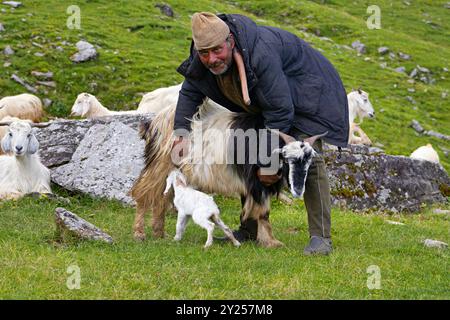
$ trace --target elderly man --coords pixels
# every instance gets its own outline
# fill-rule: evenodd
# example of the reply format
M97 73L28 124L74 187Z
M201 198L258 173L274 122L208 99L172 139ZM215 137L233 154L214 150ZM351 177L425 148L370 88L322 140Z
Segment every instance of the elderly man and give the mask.
M250 19L242 15L230 14L217 16L211 13L203 12L192 15L192 32L193 38L190 57L176 70L185 77L179 96L175 118L175 134L179 135L175 141L174 146L187 140L179 133L190 129L190 121L205 97L209 98L234 112L249 112L263 117L266 128L276 129L300 139L326 132L325 142L341 147L347 146L348 130L348 110L346 93L338 73L324 56L294 34L274 27L258 26ZM319 155L314 160L310 168L306 182L304 197L308 218L310 241L303 254L328 254L332 251L331 232L331 214L330 191L326 169L323 158ZM241 227L233 233L239 241L252 240L256 239L257 226L255 221L241 217ZM267 186L276 182L281 178L276 174L268 175L259 170L258 179ZM322 142L320 138L313 146L320 154L322 150Z

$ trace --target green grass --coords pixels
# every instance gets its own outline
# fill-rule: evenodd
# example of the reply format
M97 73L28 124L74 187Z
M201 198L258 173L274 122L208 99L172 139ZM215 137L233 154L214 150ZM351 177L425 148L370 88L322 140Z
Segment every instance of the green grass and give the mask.
M207 233L191 222L182 241L178 244L173 241L176 219L173 214L168 217L166 228L168 238L161 240L150 239L143 243L137 243L132 238L131 228L135 209L122 207L119 203L79 196L71 198L72 203L67 208L92 222L110 234L116 240L114 245L89 242L72 242L62 245L55 242L53 211L62 204L46 199L39 200L25 199L18 202L0 202L1 219L0 232L0 297L4 299L386 299L446 299L450 298L448 250L426 249L421 242L427 237L449 242L449 219L426 211L418 215L356 215L348 211L333 210L334 253L328 257L305 257L300 254L308 239L306 216L302 201L289 208L274 201L271 216L275 236L286 244L284 248L266 249L246 242L241 248L234 248L231 244L215 243L208 252L202 249ZM238 200L218 197L224 221L232 227L238 226L240 205ZM71 265L78 265L81 273L80 290L69 290L65 284L69 276L66 269ZM381 272L381 290L367 289L367 267L377 265ZM400 221L406 226L388 225L385 219Z
M419 214L387 216L382 214L363 215L338 209L333 210L332 229L335 252L329 257L305 257L300 254L308 240L306 213L301 201L290 207L274 202L271 217L275 235L287 245L280 249L264 249L248 243L237 249L228 244L216 244L208 251L202 250L207 233L191 223L182 242L174 243L175 216L169 216L167 223L168 238L137 243L132 240L133 208L127 208L114 201L95 200L84 196L70 195L57 191L71 200L70 206L50 200L24 199L20 201L0 203L0 298L25 299L50 298L77 299L105 298L110 299L340 299L450 299L448 251L426 249L420 242L428 237L449 243L449 217L431 214L431 208L424 208ZM77 2L81 9L81 31L66 28L68 1L52 0L45 1L25 0L22 8L0 12L0 21L8 31L0 33L0 50L10 44L16 53L10 58L0 53L0 97L24 92L24 88L9 79L14 72L33 85L32 71L54 71L57 89L39 87L38 97L51 99L55 102L47 110L47 117L67 117L78 93L85 91L95 94L104 105L113 110L136 109L141 93L181 82L183 78L174 70L187 57L190 43L190 15L197 11L208 11L246 14L260 24L277 26L295 33L322 51L338 69L347 90L360 85L368 92L377 113L376 119L365 121L362 126L374 143L381 143L389 154L409 155L416 147L432 142L445 169L449 171L450 163L442 149L450 149L450 142L418 135L408 125L415 118L426 128L450 135L450 103L440 95L450 87L450 75L441 69L450 67L450 57L448 9L443 8L444 1L415 1L408 7L401 1L377 1L382 13L382 30L368 30L366 25L368 1L298 1L294 0L224 1L167 1L177 13L175 19L162 16L154 4L159 1L126 1L86 0ZM57 206L64 206L110 233L116 241L114 245L85 242L72 242L62 245L55 243L53 213ZM407 77L391 70L401 65L411 71L417 64L429 68L437 82L432 85L407 83ZM75 51L75 42L84 39L98 46L99 59L75 65L68 59ZM224 219L232 228L239 224L239 203L236 199L218 198ZM376 50L380 46L388 46L395 52L403 52L412 56L411 61L380 60ZM81 270L81 290L67 290L68 266L77 264ZM366 285L369 265L378 265L381 271L381 290L369 290ZM368 53L361 56L343 47L358 39L367 45ZM406 226L388 225L386 219L402 221ZM418 102L414 107L405 99L410 95ZM322 40L313 33L328 37L334 41ZM381 69L380 62L387 62L389 68ZM35 56L36 51L44 53L44 57ZM56 45L64 48L63 52L56 50ZM415 93L408 92L407 88L415 88ZM10 62L11 66L3 67L4 62Z

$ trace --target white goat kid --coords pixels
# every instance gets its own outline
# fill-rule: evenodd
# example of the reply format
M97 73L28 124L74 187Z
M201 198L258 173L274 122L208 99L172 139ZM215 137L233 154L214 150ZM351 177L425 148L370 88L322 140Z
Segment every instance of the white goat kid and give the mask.
M9 155L0 156L0 199L16 199L21 197L28 193L36 192L41 193L51 193L50 182L50 171L40 161L38 153L39 143L34 134L31 125L25 121L16 121L9 125L8 133L4 137L1 142L1 147L5 153L13 153Z
M220 218L220 213L219 209L211 196L196 190L195 190L187 185L185 177L179 170L175 169L169 175L166 180L166 187L164 193L166 195L172 186L174 190L174 204L178 212L178 216L176 229L176 233L174 240L178 241L182 239L188 220L191 215L194 222L206 230L208 235L204 248L207 248L211 246L213 242L213 237L214 225L216 225L223 230L227 237L230 238L234 245L238 247L240 243L233 235L231 230Z
M347 95L349 111L349 123L350 127L349 134L349 144L362 144L371 145L372 143L368 137L364 132L359 126L362 122L364 118L368 117L372 118L376 115L374 109L369 99L369 94L359 88L358 90L353 90ZM360 121L359 123L355 123L355 121L358 117ZM359 136L356 136L355 133L358 133Z

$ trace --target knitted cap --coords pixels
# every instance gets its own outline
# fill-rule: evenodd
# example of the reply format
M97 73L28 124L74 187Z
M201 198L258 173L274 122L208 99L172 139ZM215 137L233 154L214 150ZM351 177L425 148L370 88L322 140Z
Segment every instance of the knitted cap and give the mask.
M208 49L212 48L221 44L225 41L228 36L230 32L229 28L226 23L214 14L207 12L201 12L199 13L195 13L192 18L192 34L194 42L195 48L198 50Z

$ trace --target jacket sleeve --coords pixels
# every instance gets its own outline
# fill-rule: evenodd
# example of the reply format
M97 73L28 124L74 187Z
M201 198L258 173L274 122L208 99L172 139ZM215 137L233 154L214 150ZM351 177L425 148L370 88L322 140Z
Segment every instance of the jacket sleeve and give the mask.
M178 103L177 103L174 122L174 127L175 135L183 135L183 133L191 132L191 124L190 122L192 118L197 111L199 106L203 101L205 97L190 81L186 79L183 83L182 87L179 93Z
M288 133L293 123L294 117L294 107L288 83L282 67L281 59L277 53L269 53L259 57L255 70L256 75L259 80L256 92L264 120L265 126L271 129L277 129L285 133Z

